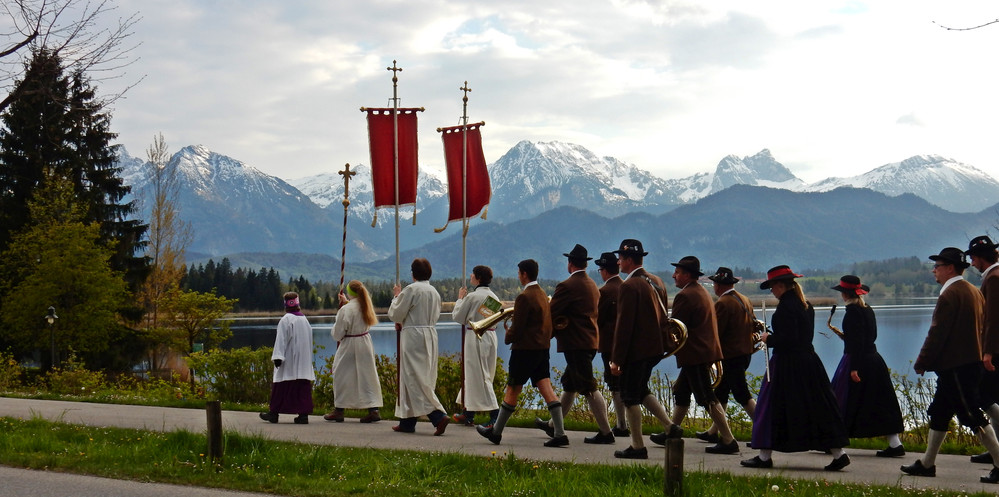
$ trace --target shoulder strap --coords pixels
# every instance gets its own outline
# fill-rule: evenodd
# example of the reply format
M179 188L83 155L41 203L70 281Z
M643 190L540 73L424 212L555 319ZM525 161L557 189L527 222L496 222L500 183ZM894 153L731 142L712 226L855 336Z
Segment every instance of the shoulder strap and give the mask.
M669 317L667 309L662 299L661 290L645 273L640 276L645 279L649 283L653 289L657 299L663 311L664 316L668 318Z

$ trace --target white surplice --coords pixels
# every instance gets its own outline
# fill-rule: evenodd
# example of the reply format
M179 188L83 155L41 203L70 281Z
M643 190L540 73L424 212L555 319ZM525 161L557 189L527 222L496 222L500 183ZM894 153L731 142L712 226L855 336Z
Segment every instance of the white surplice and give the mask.
M426 415L436 410L445 411L435 392L438 371L438 339L435 326L440 313L441 299L436 289L427 280L413 282L406 286L392 301L388 310L388 316L393 322L401 323L399 359L400 363L400 378L395 415L399 418L410 418Z
M463 355L464 363L464 408L469 411L491 411L499 408L493 385L497 359L497 341L495 328L487 329L480 338L471 329L468 323L485 318L477 310L488 297L499 300L497 296L487 287L481 286L456 301L451 315L455 321L465 326ZM462 394L460 390L456 402L462 405Z
M286 313L278 323L275 343L272 355L272 360L279 359L283 361L281 367L274 367L273 379L275 383L285 381L304 379L315 382L315 374L313 366L313 348L312 329L306 317L290 313Z
M331 335L338 344L332 369L334 389L334 404L335 408L358 409L366 409L382 406L382 393L376 365L373 342L359 304L355 300L351 300L339 309Z

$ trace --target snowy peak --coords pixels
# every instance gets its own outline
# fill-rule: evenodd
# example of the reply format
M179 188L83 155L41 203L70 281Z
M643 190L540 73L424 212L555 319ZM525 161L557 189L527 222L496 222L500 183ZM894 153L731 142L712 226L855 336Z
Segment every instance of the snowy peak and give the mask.
M738 184L780 187L791 189L803 183L788 169L774 158L768 149L765 149L755 155L741 158L734 155L730 155L722 159L717 166L712 180L710 193L717 192Z

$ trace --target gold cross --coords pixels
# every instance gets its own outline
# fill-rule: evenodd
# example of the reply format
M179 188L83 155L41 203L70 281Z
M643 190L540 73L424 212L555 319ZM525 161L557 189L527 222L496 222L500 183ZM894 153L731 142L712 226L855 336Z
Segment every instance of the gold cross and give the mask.
M468 87L468 83L466 80L463 87L462 87L458 89L464 92L463 101L467 103L468 99L467 93L472 91L472 89Z
M358 174L354 171L350 171L350 166L347 162L343 171L338 171L338 174L344 176L344 196L345 200L348 196L348 193L350 177Z
M387 67L387 70L393 71L393 77L392 79L394 83L398 81L397 74L397 73L402 71L403 69L401 67L397 67L396 62L397 64L397 60L393 60L393 66L391 67Z

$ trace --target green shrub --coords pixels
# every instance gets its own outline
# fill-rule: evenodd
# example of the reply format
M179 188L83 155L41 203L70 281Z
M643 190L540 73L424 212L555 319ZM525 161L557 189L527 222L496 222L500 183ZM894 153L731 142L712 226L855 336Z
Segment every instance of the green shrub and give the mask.
M214 350L208 353L196 352L187 357L187 362L196 378L204 385L208 397L225 402L262 404L268 403L273 367L271 360L272 349L268 347L252 350L248 347L230 350Z
M49 392L54 394L79 396L92 394L103 387L105 383L105 378L102 372L87 370L83 364L77 360L75 353L71 352L61 367L54 367L43 376L43 381Z
M19 363L14 359L13 355L7 352L0 352L0 391L9 391L19 388L21 384L21 378L23 374L23 369Z

